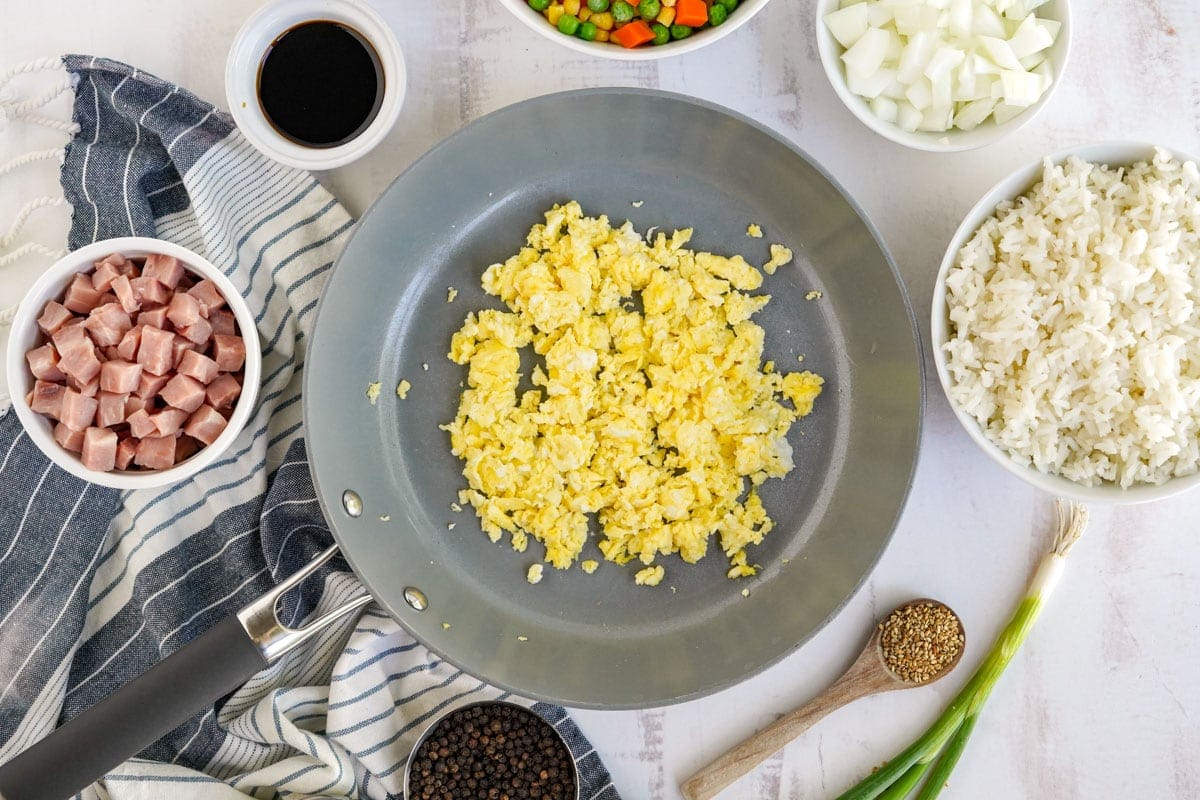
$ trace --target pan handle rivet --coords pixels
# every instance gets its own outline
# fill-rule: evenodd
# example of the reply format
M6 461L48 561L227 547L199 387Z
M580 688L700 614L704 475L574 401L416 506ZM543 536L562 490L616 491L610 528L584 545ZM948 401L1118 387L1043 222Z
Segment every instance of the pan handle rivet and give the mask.
M356 518L362 515L363 511L363 503L361 498L355 491L347 489L343 492L342 499L343 508L350 517Z
M422 591L414 587L409 586L403 590L403 595L406 602L416 611L424 611L428 606L428 600Z

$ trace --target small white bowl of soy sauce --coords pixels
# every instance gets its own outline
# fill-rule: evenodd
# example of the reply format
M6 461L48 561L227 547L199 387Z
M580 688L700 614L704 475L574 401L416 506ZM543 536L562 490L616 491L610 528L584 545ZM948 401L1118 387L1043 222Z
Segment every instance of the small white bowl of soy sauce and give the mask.
M225 80L229 107L241 132L257 149L277 161L306 170L326 170L342 166L364 155L384 139L395 123L406 92L406 71L402 53L390 27L373 9L353 0L277 0L260 8L239 30L227 60Z

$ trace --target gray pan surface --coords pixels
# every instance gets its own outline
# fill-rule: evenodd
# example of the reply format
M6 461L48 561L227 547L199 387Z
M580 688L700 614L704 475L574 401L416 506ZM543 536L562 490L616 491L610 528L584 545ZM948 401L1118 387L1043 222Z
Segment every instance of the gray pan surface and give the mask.
M629 708L670 703L716 691L770 665L813 635L851 596L881 555L904 503L916 461L923 403L922 364L914 319L893 265L873 229L837 184L793 145L744 117L695 100L659 92L616 89L573 92L531 99L484 117L446 139L400 176L367 213L341 256L325 291L307 357L304 399L309 454L321 504L348 561L383 607L437 654L488 682L528 696L580 707ZM761 290L775 298L755 319L767 330L766 353L782 369L810 368L828 380L814 413L793 426L790 437L798 467L784 479L767 481L760 494L777 528L747 554L762 568L758 577L731 581L718 546L696 566L665 557L666 578L657 589L633 585L637 562L623 567L603 561L593 539L583 555L603 562L594 575L548 568L540 585L526 583L525 572L544 552L534 540L525 554L487 541L471 509L450 510L466 480L439 424L452 420L466 370L446 359L450 338L470 310L502 306L479 287L482 270L518 251L528 230L553 203L575 199L589 216L605 212L615 224L630 218L638 229L694 227L693 247L764 262L773 241L792 247L797 260L766 279ZM348 488L362 496L364 513L352 519L340 501ZM424 592L429 606L418 613L403 598L408 586ZM374 380L382 383L378 404L370 405L364 392ZM407 400L394 395L401 378L413 384ZM764 239L746 237L750 222L763 226ZM446 303L451 285L460 291L454 303Z

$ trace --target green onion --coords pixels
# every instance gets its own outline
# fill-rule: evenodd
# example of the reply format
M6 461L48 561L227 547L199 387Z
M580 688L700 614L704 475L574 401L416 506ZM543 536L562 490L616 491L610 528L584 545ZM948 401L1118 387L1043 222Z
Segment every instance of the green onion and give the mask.
M1083 532L1088 520L1087 508L1077 503L1068 504L1058 500L1058 529L1053 547L1041 561L1022 601L1006 627L998 637L988 655L967 683L942 714L921 737L880 769L840 796L837 800L901 800L910 793L934 764L916 800L934 800L945 785L950 773L957 762L975 725L979 713L1001 675L1019 649L1056 586L1065 567L1065 557Z

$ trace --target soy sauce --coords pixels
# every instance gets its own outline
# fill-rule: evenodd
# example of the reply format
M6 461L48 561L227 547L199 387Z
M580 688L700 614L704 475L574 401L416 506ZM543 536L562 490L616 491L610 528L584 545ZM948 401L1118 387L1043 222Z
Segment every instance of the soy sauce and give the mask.
M331 21L310 21L292 27L277 38L265 54L259 67L257 88L260 104L267 118L280 134L301 145L319 148L333 147L349 141L364 131L374 119L381 107L384 85L381 61L374 48L366 38L349 26Z

